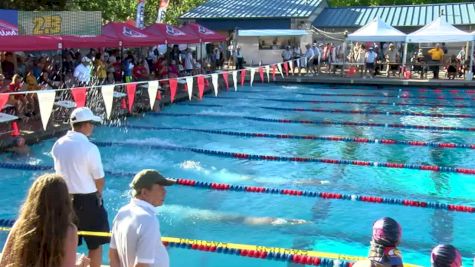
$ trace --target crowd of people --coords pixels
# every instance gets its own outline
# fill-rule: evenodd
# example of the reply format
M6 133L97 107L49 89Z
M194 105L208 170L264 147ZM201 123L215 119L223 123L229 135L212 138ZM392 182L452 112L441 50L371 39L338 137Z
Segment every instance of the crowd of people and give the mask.
M52 148L55 173L42 175L35 180L29 191L18 218L10 232L0 258L0 266L5 267L30 266L45 267L57 266L66 267L100 267L102 263L102 245L110 243L109 258L111 267L143 267L147 266L168 267L170 260L166 249L161 241L160 226L154 208L163 204L166 196L166 186L174 185L177 181L165 177L155 170L142 170L135 175L130 184L132 200L119 210L113 221L111 238L100 236L85 236L78 238L78 231L109 232L110 228L102 196L105 185L105 176L99 150L88 138L92 135L96 124L101 122L101 118L97 116L87 107L75 109L70 115L71 130L56 141ZM386 217L374 222L368 259L354 263L354 267L403 267L402 255L398 247L401 241L402 231L401 226L394 219ZM461 267L461 256L457 249L450 245L438 245L431 251L431 262L433 267ZM89 251L88 256L77 255L77 246L84 240Z

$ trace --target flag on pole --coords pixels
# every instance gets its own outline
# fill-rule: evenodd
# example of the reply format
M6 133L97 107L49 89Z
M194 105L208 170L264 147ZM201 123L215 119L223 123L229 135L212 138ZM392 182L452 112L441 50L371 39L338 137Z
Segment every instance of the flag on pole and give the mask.
M164 20L166 11L168 7L169 1L170 0L161 0L160 3L160 5L158 11L156 23L162 23Z
M137 0L136 13L136 24L135 26L140 29L141 29L145 28L144 19L145 1L147 0Z

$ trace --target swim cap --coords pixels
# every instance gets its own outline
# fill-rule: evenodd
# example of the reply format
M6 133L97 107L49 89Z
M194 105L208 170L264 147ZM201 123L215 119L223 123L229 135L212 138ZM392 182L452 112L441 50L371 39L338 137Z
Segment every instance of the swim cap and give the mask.
M373 232L372 237L374 242L381 245L386 246L397 246L400 240L402 231L400 225L393 219L388 217L384 217L376 221L373 225Z
M460 253L454 246L450 245L438 245L432 250L431 255L431 263L433 267L460 267L461 265L461 257Z

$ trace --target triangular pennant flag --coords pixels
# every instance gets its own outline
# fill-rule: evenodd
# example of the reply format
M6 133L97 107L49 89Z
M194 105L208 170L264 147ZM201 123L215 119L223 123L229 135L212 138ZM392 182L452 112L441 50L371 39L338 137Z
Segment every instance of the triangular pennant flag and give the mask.
M177 83L177 79L175 78L171 78L169 79L170 95L170 100L172 104L174 102L175 94L176 96Z
M53 90L44 90L42 91L38 91L37 94L40 112L42 122L44 130L46 130L49 119L54 105L56 92Z
M280 75L281 73L282 78L284 78L284 76L282 70L282 65L283 64L279 63L277 65Z
M293 60L289 60L291 61L288 61L291 74L294 75L294 71Z
M1 111L7 102L8 102L9 98L9 94L0 94L0 109Z
M213 86L215 94L216 97L218 94L218 74L216 73L212 73L214 74L211 74Z
M265 68L268 82L270 82L270 66L268 65L266 65Z
M241 72L241 86L244 86L244 82L246 75L246 69L242 69Z
M86 88L84 87L80 87L78 88L73 88L71 91L74 102L75 100L76 106L77 107L85 107L86 99Z
M259 73L262 84L264 81L264 70L262 66L260 67L259 68Z
M288 62L284 62L283 65L286 75L287 76L289 76L289 69Z
M21 135L20 131L17 121L12 121L11 124L11 131L10 135L13 137L16 137Z
M113 100L114 86L115 85L104 85L103 87L102 85L101 91L103 98L106 110L107 119L109 119L112 111Z
M201 75L197 77L198 86L199 94L199 99L201 100L203 96L204 92L204 76Z
M193 78L192 76L188 76L187 78L186 76L187 93L188 92L189 99L191 102L192 97L193 85Z
M232 74L234 86L235 91L237 91L237 82L238 84L237 75L237 71L233 71Z
M272 77L275 82L276 67L276 66L274 63L272 66Z
M133 105L134 103L136 90L137 84L135 83L130 83L126 85L126 89L128 97L128 109L131 114L132 112Z
M229 73L227 72L223 72L222 74L223 78L226 88L227 92L229 89L228 75Z
M152 111L154 106L155 101L157 98L157 93L159 85L159 82L157 81L149 81L148 84L148 91L150 103L150 107Z
M250 73L250 86L253 86L253 83L256 70L255 68L251 68L250 71L251 75Z

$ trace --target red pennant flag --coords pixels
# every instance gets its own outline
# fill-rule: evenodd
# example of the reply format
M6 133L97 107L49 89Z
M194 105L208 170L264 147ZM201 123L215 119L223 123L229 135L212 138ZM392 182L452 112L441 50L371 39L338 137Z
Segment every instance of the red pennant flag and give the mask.
M273 80L275 80L276 70L276 66L274 63L272 66L272 76Z
M204 76L198 76L197 79L198 84L199 96L200 100L202 99L204 91L204 80L205 82Z
M20 131L18 125L19 124L15 121L12 121L11 126L11 136L15 137L20 136Z
M86 88L84 87L81 87L77 88L73 88L71 91L73 98L76 104L76 107L85 107L86 101Z
M207 89L209 88L209 84L208 79L205 78L204 80L204 84Z
M287 76L289 76L289 69L288 62L284 62L283 65L286 75Z
M127 106L125 98L122 98L121 101L121 109L127 109Z
M246 69L242 69L241 72L241 86L244 86L244 82L246 75Z
M259 67L259 71L261 82L264 83L264 69L261 67Z
M156 100L162 100L161 93L161 91L159 90L157 91Z
M128 108L130 113L132 112L132 108L134 103L136 90L137 84L135 83L130 83L126 85L126 89L128 97Z
M175 94L176 96L177 83L177 79L175 78L171 78L170 80L169 78L170 92L170 100L172 104L174 102Z
M8 102L9 98L9 94L0 94L0 109L1 111L7 102Z
M226 88L227 92L229 90L228 75L230 73L226 72L224 72L222 73Z

